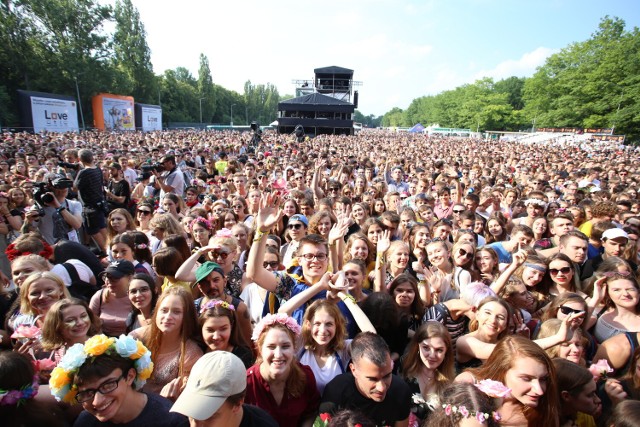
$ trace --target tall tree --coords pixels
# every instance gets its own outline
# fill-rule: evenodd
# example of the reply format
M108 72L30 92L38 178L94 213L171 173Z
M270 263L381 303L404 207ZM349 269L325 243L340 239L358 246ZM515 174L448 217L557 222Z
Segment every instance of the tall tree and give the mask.
M200 64L198 72L197 88L199 96L202 100L202 108L203 120L209 122L213 122L213 117L216 111L217 107L216 93L212 77L208 57L201 53L200 56Z
M137 101L149 103L157 100L157 85L150 57L151 53L146 41L146 32L138 11L133 5L131 0L117 0L115 7L115 17L116 27L113 39L114 64L119 73L120 80L116 83L121 93L133 96Z

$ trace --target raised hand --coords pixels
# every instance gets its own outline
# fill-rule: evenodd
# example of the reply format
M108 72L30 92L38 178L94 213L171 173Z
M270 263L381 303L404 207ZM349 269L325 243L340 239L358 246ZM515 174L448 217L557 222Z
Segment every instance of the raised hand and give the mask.
M278 194L268 193L261 196L259 209L255 218L257 230L261 232L267 232L274 227L281 218L283 214L283 210L280 207L280 198Z
M592 299L595 300L598 304L604 298L606 294L607 284L607 279L606 277L602 277L595 281L593 291Z
M389 230L384 230L380 235L378 238L377 245L377 253L385 253L388 249L390 246L391 241L390 240L390 234Z

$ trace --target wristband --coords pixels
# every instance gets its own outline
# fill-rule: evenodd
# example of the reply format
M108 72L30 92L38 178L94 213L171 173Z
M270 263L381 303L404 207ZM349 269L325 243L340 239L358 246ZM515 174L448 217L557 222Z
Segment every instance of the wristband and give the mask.
M340 293L339 295L342 301L346 303L347 300L352 301L355 305L356 301L355 298L351 295L346 293Z
M268 233L263 232L258 230L255 235L253 241L254 242L259 242L264 235Z
M64 210L68 209L66 207L62 206L58 208L57 207L57 211L60 215Z

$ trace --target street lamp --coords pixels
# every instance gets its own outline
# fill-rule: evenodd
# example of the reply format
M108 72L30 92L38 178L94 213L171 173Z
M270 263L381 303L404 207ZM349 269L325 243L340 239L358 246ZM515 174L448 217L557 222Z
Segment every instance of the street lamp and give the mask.
M75 75L74 78L77 94L78 101L78 105L80 112L82 124L82 130L85 130L85 124L82 107L80 96L79 88L77 78Z
M203 123L202 104L202 100L206 98L199 98L200 112L200 123Z
M614 134L616 123L618 120L619 113L624 93L624 87L621 92L621 93L615 117L614 122L612 126L611 135L615 135Z
M232 104L230 107L230 126L233 127L233 108L235 105L236 104Z

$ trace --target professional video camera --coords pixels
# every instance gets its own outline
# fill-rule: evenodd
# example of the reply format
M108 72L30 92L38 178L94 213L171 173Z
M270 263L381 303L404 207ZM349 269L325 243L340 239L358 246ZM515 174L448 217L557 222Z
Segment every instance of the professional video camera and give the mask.
M73 188L73 181L63 176L59 176L47 182L35 182L34 186L36 189L33 194L38 210L39 216L44 216L44 207L54 201L54 197L51 193L53 190L58 189Z
M64 162L60 161L62 162L58 162L58 166L64 168L76 170L79 170L80 168L80 164L76 163L72 163Z
M154 171L159 172L163 172L165 169L163 164L159 163L154 163L156 164L145 164L141 166L142 171L144 172L148 172L150 173Z
M302 142L304 141L305 133L304 129L302 125L298 124L294 129L294 133L298 142Z

